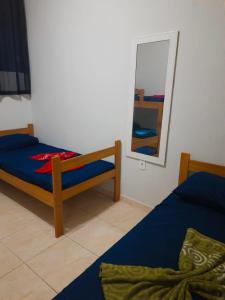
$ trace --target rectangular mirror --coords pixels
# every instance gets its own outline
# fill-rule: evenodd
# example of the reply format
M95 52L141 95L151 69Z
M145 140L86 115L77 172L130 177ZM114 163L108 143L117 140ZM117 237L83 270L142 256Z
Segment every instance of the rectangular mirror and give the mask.
M150 162L157 164L164 165L166 152L169 121L171 105L175 64L176 57L177 41L178 32L169 32L150 36L138 39L135 43L134 47L133 66L133 76L131 85L130 102L129 129L127 145L127 155L133 158Z

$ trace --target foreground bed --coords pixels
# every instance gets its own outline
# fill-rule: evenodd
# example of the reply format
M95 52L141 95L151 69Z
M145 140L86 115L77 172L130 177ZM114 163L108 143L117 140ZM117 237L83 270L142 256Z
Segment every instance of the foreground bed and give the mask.
M64 299L83 300L104 300L99 277L99 266L103 262L126 265L136 265L154 267L167 267L177 269L178 258L187 228L193 228L208 236L225 243L225 203L223 210L216 202L216 192L215 195L215 203L210 203L203 196L208 194L207 186L208 186L207 176L204 172L199 186L205 186L205 190L198 192L198 185L190 184L189 190L194 191L195 195L199 201L185 197L184 192L180 188L180 192L176 190L158 206L124 237L67 287L54 299L60 300ZM187 177L189 171L204 171L223 176L225 176L225 167L190 160L189 154L182 154L181 161L179 183L182 183ZM225 192L224 187L220 193ZM194 299L200 299L197 295ZM220 192L218 187L217 194Z
M43 153L60 152L66 150L57 148L37 142L19 148L15 147L15 150L10 144L10 150L5 151L0 148L0 179L8 183L30 195L54 209L55 235L57 238L63 234L63 202L68 199L92 187L97 185L106 180L110 179L114 179L114 201L120 200L120 182L121 148L121 142L116 140L115 146L84 155L80 155L66 160L60 160L59 156L51 159L52 170L51 174L38 174L34 171L40 167L43 162L31 160L30 157L37 154ZM27 128L0 131L0 136L10 136L14 134L22 134L33 135L33 125L29 124ZM100 159L114 155L114 164ZM79 170L70 171L71 169L82 166Z

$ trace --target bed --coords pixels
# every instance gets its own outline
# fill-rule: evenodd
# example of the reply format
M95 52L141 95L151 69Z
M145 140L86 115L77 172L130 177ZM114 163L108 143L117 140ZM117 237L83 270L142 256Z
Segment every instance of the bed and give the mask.
M132 136L132 150L138 152L143 153L141 149L138 150L138 148L147 147L145 146L149 147L150 152L148 151L147 150L148 155L158 155L160 143L160 139L161 131L162 121L164 102L164 97L146 96L145 94L145 90L143 89L135 89L135 95L134 108L145 109L152 109L157 111L157 117L156 126L155 131L156 129L156 133L153 137L140 138L136 136ZM151 148L152 149L155 149L155 152L151 152Z
M205 199L201 202L185 198L175 190L160 204L137 225L83 273L54 298L57 300L67 299L80 300L104 300L99 277L99 265L103 262L126 265L140 265L154 267L167 267L177 269L178 257L184 238L187 229L191 227L196 229L200 232L222 242L225 242L225 203L223 210L215 205L214 208L207 204ZM181 158L179 180L179 184L186 182L189 172L195 172L202 171L203 176L209 176L207 172L221 176L225 176L225 167L217 165L191 160L190 155L186 153L182 153ZM207 188L207 181L201 180L201 187L206 185L204 193L208 194ZM193 187L198 189L198 185L191 183L188 190L193 191ZM223 194L225 197L225 187L223 187ZM193 299L200 299L197 295ZM218 176L210 175L216 178Z
M118 201L120 197L121 141L116 141L114 146L84 155L77 154L74 158L62 160L58 157L51 158L51 164L52 170L50 174L40 174L35 172L44 162L30 159L30 157L42 153L48 153L61 152L66 150L40 143L37 139L31 144L27 144L15 149L12 147L8 150L2 150L0 144L0 179L10 184L35 198L53 208L54 214L55 236L58 237L63 234L63 202L72 197L107 180L114 179L114 202ZM0 136L8 138L12 137L16 134L23 134L32 137L34 132L33 124L29 124L28 127L24 128L0 131ZM101 159L114 155L114 164ZM70 170L78 167L82 167L75 170Z

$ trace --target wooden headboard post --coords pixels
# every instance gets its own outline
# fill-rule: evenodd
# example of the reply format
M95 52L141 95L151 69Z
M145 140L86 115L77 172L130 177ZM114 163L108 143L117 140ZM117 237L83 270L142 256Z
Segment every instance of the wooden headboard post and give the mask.
M28 129L29 135L32 135L33 137L34 133L34 127L32 123L29 123L28 125Z
M141 101L144 101L144 97L145 91L144 89L135 89L135 95L136 93L139 97L140 102Z
M189 171L190 172L199 172L201 171L211 173L216 175L225 177L225 166L198 161L193 160L192 161L189 153L181 153L180 162L179 180L178 183L180 184L187 179Z
M188 153L181 153L180 159L180 163L179 178L178 183L180 184L186 180L188 176L189 168L190 154Z

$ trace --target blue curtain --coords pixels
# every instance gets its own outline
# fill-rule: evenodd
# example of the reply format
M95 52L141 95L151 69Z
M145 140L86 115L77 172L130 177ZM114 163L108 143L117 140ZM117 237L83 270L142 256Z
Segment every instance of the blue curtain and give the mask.
M31 93L30 74L29 59L28 50L27 35L26 20L24 2L23 0L0 0L0 95L12 95L29 94Z

